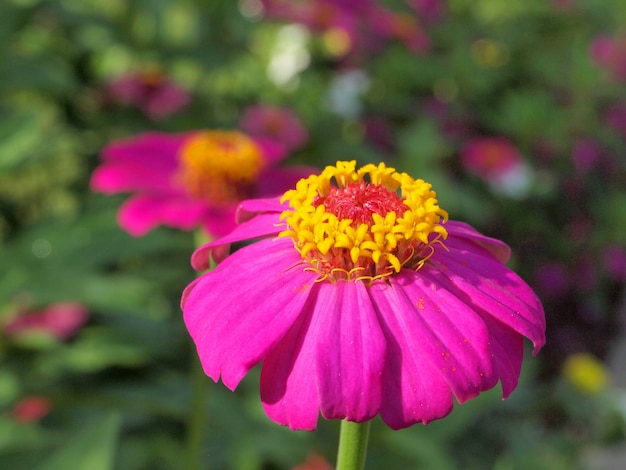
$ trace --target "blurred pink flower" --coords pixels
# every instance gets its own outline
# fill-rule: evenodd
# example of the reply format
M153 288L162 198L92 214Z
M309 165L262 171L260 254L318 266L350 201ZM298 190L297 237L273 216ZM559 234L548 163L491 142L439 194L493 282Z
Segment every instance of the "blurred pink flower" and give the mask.
M564 296L569 290L571 286L569 270L564 263L557 261L546 261L538 266L535 271L533 284L540 290L540 295L551 298L558 298Z
M399 13L383 9L378 9L371 17L370 21L372 28L380 34L382 38L399 40L410 50L416 54L422 54L427 52L430 48L430 39L414 14L404 13Z
M260 197L279 194L312 169L303 167L280 168L276 166L286 155L284 148L270 141L251 138L238 131L224 131L208 130L180 134L144 133L128 139L114 142L105 147L101 153L102 163L91 175L91 189L109 194L124 192L136 193L119 208L118 219L120 226L133 236L142 236L157 226L162 224L187 231L202 226L211 236L222 236L235 227L235 210L240 200L256 196Z
M70 338L77 333L80 328L87 322L88 314L86 307L78 303L68 302L52 304L41 310L19 314L3 327L6 334L13 335L18 335L33 332L45 332L55 337L60 340L65 340Z
M592 40L589 50L591 58L599 65L608 70L616 81L621 82L626 81L626 35L621 35L613 37L605 35L599 35Z
M234 390L252 367L261 362L261 401L266 412L273 421L297 429L315 429L319 417L364 422L378 415L394 430L445 417L457 402L462 403L501 383L505 399L517 386L524 354L524 336L533 341L535 354L545 342L545 317L540 301L526 283L505 266L511 252L507 244L481 234L465 223L449 220L428 183L380 164L356 168L356 161L338 163L301 181L280 197L245 201L240 205L239 226L227 236L199 248L191 257L194 268L204 270L213 256L219 266L194 280L184 291L181 302L186 327L194 341L206 375ZM225 249L230 243L255 240L228 256Z
M293 2L284 0L263 0L265 15L269 18L299 23L315 32L324 34L333 51L339 56L345 56L357 53L366 54L376 50L384 42L390 40L399 40L415 53L423 53L429 49L430 41L414 14L401 13L382 7L375 0L305 0Z
M572 151L572 159L576 172L582 175L584 175L588 173L598 166L601 160L602 154L602 150L599 144L596 140L589 138L582 138L575 141Z
M606 271L611 279L616 282L626 282L626 248L615 245L605 248L603 255L603 259Z
M292 470L333 470L333 468L324 457L318 454L312 454L307 457L305 462L299 465L295 466Z
M394 154L397 148L395 132L394 128L390 122L379 116L371 116L364 119L365 133L367 141L380 150L390 155Z
M626 139L626 102L619 102L609 107L603 114L603 120L612 128L620 134L622 138Z
M285 147L289 152L300 148L308 141L308 133L295 113L290 109L267 105L258 105L246 109L241 118L239 124L242 130L254 138L264 138L272 140Z
M51 402L48 398L39 396L29 396L23 398L14 405L12 412L12 416L15 421L26 423L36 422L48 415L52 408Z
M435 23L441 20L445 16L447 9L446 0L408 0L407 2L415 11L420 19L429 24Z
M117 78L106 85L105 92L108 99L119 104L138 107L150 119L162 119L180 110L190 102L190 96L185 90L174 83L158 69L149 69L144 71L132 73Z
M508 139L500 137L477 137L466 142L460 153L461 163L467 171L479 177L489 184L493 190L512 196L521 196L525 194L530 183L529 171L521 155L517 149Z
M448 104L441 101L435 98L427 98L421 105L421 111L436 121L440 131L447 139L456 141L465 139L473 133L473 123L474 119L469 115L464 113Z

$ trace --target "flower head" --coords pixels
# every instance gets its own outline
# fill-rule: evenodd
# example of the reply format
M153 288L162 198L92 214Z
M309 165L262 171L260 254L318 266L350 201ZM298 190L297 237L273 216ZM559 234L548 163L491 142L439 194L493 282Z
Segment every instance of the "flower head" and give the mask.
M42 332L61 340L72 338L88 320L88 312L84 305L72 302L65 302L52 304L41 310L28 312L18 315L6 324L3 329L6 334L13 335L21 335L36 332Z
M103 163L94 171L91 180L92 189L107 193L136 192L119 210L119 224L133 236L141 236L160 224L187 230L202 226L212 235L220 236L229 232L235 225L234 213L238 203L246 198L279 194L308 172L309 168L278 168L274 165L286 156L284 150L273 142L251 138L239 131L219 131L213 130L171 135L160 133L147 133L125 140L111 143L102 152Z
M12 410L12 415L15 421L26 423L36 422L42 419L49 414L52 408L52 403L48 398L40 396L27 396L18 401L14 406Z
M355 161L339 163L300 181L280 199L244 200L239 211L240 224L230 235L199 248L191 258L195 269L206 269L210 255L220 264L194 281L184 292L182 302L183 315L207 375L233 390L252 367L261 362L261 398L266 412L272 420L295 429L315 429L319 413L325 418L363 422L379 414L390 427L397 429L442 418L452 410L455 397L461 404L501 382L505 398L517 387L524 350L523 337L529 337L538 352L545 340L545 320L541 304L530 288L504 265L511 251L504 243L482 235L462 222L450 221L429 184L381 164L356 168ZM226 257L227 245L234 242L262 238Z
M394 11L382 6L376 0L306 0L298 2L291 2L283 0L263 0L266 17L300 23L313 32L320 33L329 52L340 57L370 54L379 50L381 46L388 41L397 40L401 42L411 51L419 54L427 52L430 47L430 40L414 14L406 14Z
M530 185L531 179L530 171L518 150L509 140L501 137L479 137L469 140L463 147L460 154L461 162L467 171L483 179L493 191L514 197L525 195Z
M240 123L241 129L253 137L266 138L274 141L279 144L284 146L287 150L295 150L303 146L308 141L308 133L294 112L287 108L283 108L267 105L260 105L247 108L243 114Z
M619 35L612 37L604 35L599 35L592 40L589 49L589 53L593 61L611 73L613 79L618 82L622 82L626 81L626 35Z
M108 84L105 90L108 98L114 102L125 105L134 106L139 109L147 116L152 119L162 119L186 107L190 100L188 92L171 81L159 68L152 67L142 71L121 76Z

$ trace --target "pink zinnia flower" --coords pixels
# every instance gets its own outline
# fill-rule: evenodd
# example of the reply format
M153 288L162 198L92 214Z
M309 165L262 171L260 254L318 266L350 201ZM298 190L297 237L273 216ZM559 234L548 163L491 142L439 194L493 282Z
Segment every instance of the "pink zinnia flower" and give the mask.
M162 119L184 108L190 101L190 97L187 91L174 83L160 70L152 68L144 71L129 74L119 77L108 84L105 91L109 99L117 103L136 107L151 119Z
M300 148L308 141L308 134L297 115L291 109L267 105L260 105L247 108L242 115L240 122L241 129L253 137L270 139L283 146L290 151Z
M530 177L529 170L517 148L506 138L498 137L478 137L468 141L461 150L460 154L461 162L467 171L483 179L494 191L503 193L512 196L520 196L525 194L530 184Z
M17 422L30 423L35 422L40 420L50 413L52 405L48 398L39 396L29 396L23 398L14 405L12 412L13 417Z
M404 13L399 13L382 9L378 9L375 13L371 15L371 23L375 30L383 37L389 39L396 39L403 43L408 49L417 54L427 53L430 48L430 39L418 21L415 15Z
M309 0L294 2L283 0L263 0L265 12L268 17L301 23L312 31L322 33L332 52L339 56L350 55L358 52L366 54L378 49L381 44L388 40L400 39L412 52L423 53L429 48L430 42L414 15L401 13L382 7L375 0Z
M274 143L251 138L238 131L197 131L183 134L145 133L129 139L111 143L102 152L103 163L94 171L91 180L92 189L106 193L132 192L137 193L123 204L118 215L119 225L133 236L142 236L158 225L163 225L188 230L201 226L212 236L222 236L235 227L235 210L241 200L252 197L264 197L281 193L305 174L310 173L310 168L279 168L274 165L286 157L285 152Z
M429 184L381 165L367 165L357 171L355 161L329 166L320 174L302 180L281 198L244 201L239 214L241 224L228 236L199 248L191 258L195 269L206 269L211 255L221 264L189 284L182 297L183 316L207 375L233 390L252 367L261 362L261 401L270 419L294 429L315 429L319 412L325 418L364 422L378 415L394 430L442 418L452 410L455 397L461 404L501 382L504 398L517 387L524 351L524 336L531 339L537 352L545 342L545 319L540 301L528 286L504 265L511 252L506 244L482 235L463 222L449 221ZM225 258L229 243L258 238L265 238L242 248Z
M85 306L81 304L72 302L66 302L62 303L55 303L41 310L19 314L3 327L5 333L11 335L16 335L27 334L33 332L44 332L60 340L66 340L75 335L88 320L88 312Z
M609 71L612 75L614 80L621 82L626 81L626 35L611 37L604 35L600 35L593 39L589 49L590 56L597 64Z

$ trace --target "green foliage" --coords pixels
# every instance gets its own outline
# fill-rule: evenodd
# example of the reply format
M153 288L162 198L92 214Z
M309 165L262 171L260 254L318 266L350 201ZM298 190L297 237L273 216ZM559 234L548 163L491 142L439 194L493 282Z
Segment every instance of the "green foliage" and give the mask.
M35 468L39 470L63 470L69 465L78 470L113 470L114 466L114 458L120 430L121 416L114 414L108 414L95 423L91 423L83 429L77 430L76 435L69 439L68 443L54 453L40 465Z

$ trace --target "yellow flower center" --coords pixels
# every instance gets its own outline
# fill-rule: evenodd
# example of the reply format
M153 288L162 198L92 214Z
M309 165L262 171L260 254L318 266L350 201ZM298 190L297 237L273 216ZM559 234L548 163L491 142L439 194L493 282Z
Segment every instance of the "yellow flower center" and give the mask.
M181 150L179 158L180 167L176 177L178 182L183 186L189 195L209 201L215 204L222 204L235 203L250 196L252 187L257 180L258 176L264 165L264 161L259 147L252 139L238 131L205 131L194 134L186 141Z
M295 246L304 260L310 264L310 269L320 274L320 280L374 281L399 272L404 268L418 270L433 253L436 245L448 236L443 224L447 221L448 214L438 206L435 192L431 190L431 185L420 179L415 180L405 173L399 173L381 163L377 166L370 163L356 171L354 160L326 167L320 175L314 175L299 181L295 189L286 192L281 201L288 201L291 208L280 215L289 227L278 235L292 238Z

